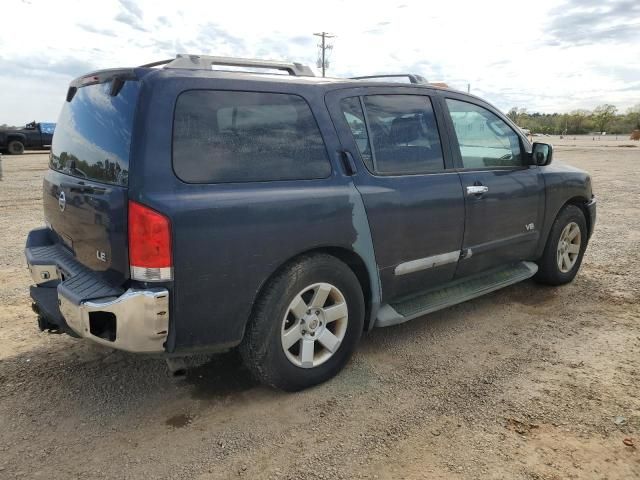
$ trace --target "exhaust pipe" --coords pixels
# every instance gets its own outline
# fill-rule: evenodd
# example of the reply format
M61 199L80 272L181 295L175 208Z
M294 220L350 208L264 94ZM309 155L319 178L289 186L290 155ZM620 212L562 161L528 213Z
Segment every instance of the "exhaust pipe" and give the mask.
M171 356L165 358L170 376L176 378L186 378L188 370L202 366L211 361L212 357L212 354L192 354L194 355L180 356Z

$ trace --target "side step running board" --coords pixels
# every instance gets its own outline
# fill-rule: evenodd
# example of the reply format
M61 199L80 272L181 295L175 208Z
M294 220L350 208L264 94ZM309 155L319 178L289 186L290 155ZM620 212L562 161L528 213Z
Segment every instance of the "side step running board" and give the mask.
M399 324L435 311L446 308L483 295L532 277L538 271L538 266L532 262L521 262L516 264L496 269L466 278L455 280L436 290L431 290L382 306L378 313L375 325L377 327L384 327Z

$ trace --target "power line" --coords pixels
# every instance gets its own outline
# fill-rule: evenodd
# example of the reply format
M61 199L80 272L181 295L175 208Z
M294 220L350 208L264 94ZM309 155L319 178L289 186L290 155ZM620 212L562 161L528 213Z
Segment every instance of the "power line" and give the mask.
M318 46L320 49L320 54L318 60L318 66L322 71L322 77L325 77L325 70L329 67L327 58L326 51L332 49L334 45L327 45L326 40L330 38L335 38L335 36L323 31L323 32L312 34L315 36L321 37L321 42Z

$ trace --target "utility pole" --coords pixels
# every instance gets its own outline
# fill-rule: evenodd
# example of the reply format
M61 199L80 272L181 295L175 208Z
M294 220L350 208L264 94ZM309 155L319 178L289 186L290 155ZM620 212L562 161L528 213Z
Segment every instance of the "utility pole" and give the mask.
M319 57L318 66L321 67L322 73L322 77L325 77L325 71L327 67L328 69L328 64L326 58L326 50L330 50L334 47L331 45L326 45L326 39L335 38L335 36L323 31L323 32L312 34L315 36L321 37L321 42L318 46L321 50Z

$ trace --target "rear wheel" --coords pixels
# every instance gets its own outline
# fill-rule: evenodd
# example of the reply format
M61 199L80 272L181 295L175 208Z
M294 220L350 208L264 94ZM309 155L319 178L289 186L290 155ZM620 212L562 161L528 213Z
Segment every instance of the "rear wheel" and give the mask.
M585 217L581 209L573 205L567 205L560 211L551 229L543 255L538 262L539 269L535 279L541 283L552 285L560 285L572 281L578 272L587 244L587 227Z
M262 382L287 391L296 391L321 383L335 376L347 363L361 336L364 320L364 297L359 283L353 272L343 263L331 256L322 253L304 257L290 265L270 281L257 303L250 321L240 350L245 363L252 373Z
M24 152L24 144L18 140L14 140L8 143L8 153L11 154L23 154Z

